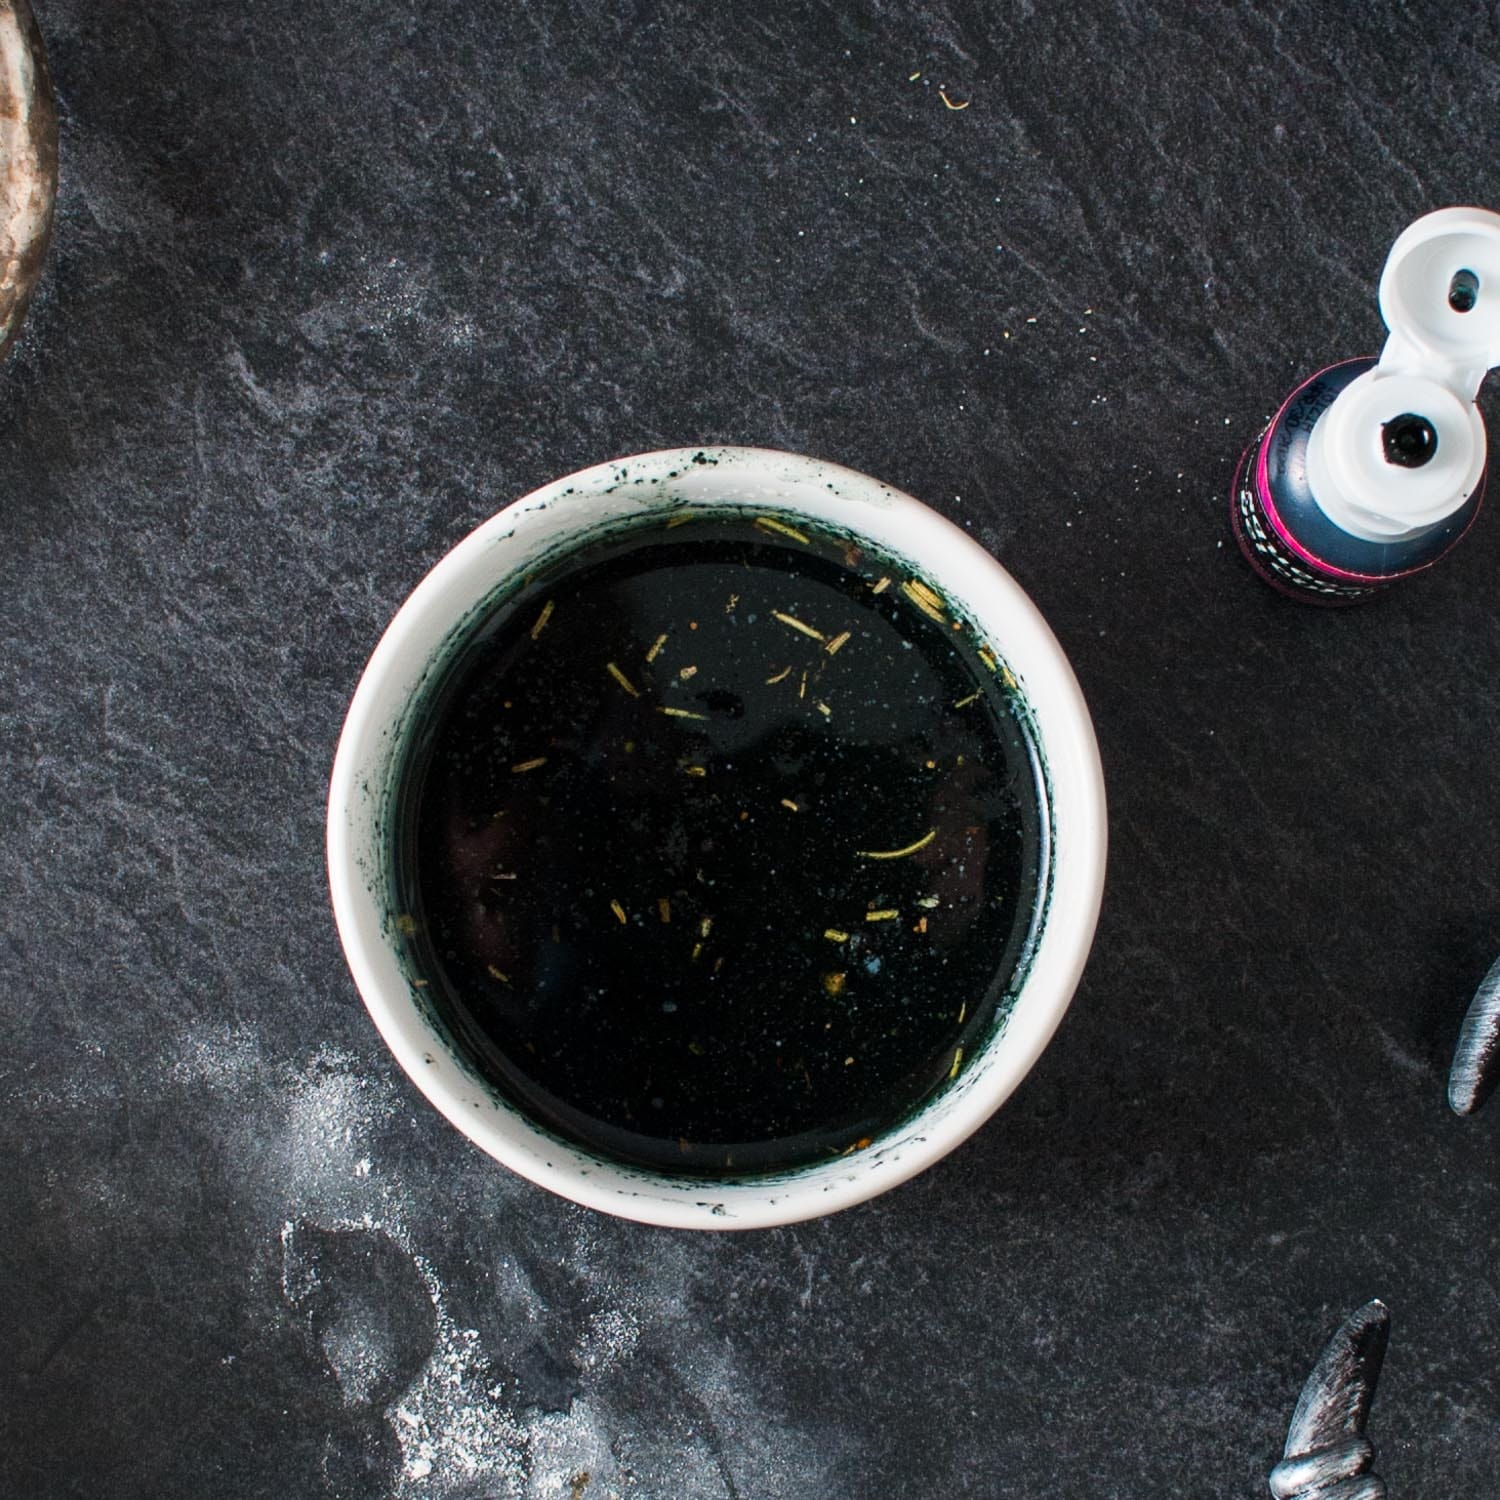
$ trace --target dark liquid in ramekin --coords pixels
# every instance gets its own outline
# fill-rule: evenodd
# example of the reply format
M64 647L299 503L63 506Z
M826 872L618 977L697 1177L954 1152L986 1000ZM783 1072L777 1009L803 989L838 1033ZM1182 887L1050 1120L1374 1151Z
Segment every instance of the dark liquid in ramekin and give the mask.
M581 549L539 573L481 624L423 708L404 776L397 837L400 917L434 1012L472 1064L500 1093L549 1130L603 1155L661 1172L727 1176L791 1168L866 1148L954 1078L1000 1020L1035 927L1046 861L1041 775L1008 672L924 582L848 542L790 518L703 516L643 525Z

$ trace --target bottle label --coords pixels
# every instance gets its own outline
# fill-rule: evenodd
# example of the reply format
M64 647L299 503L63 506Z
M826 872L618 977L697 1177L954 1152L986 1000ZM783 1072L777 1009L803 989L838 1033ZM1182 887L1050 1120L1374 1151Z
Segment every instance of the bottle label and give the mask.
M1270 432L1269 426L1245 454L1236 477L1232 520L1235 537L1250 566L1270 585L1306 601L1337 605L1359 602L1372 596L1383 585L1348 583L1314 571L1283 542L1269 520L1256 492L1255 478L1260 450Z

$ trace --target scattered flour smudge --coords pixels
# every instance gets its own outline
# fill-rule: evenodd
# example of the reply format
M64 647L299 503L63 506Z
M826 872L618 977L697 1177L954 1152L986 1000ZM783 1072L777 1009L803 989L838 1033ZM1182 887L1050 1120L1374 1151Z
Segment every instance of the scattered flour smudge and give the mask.
M619 1308L610 1307L591 1314L583 1330L577 1352L579 1363L587 1370L607 1370L625 1361L634 1351L640 1337L639 1320Z
M509 1229L508 1203L531 1190L482 1159L459 1164L436 1186L412 1166L405 1138L424 1107L366 1055L325 1044L295 1065L272 1061L254 1030L205 1025L175 1042L151 1085L163 1092L209 1090L222 1098L226 1149L243 1181L244 1213L264 1224L265 1243L279 1255L276 1316L298 1318L336 1385L350 1420L385 1427L399 1456L387 1492L392 1500L794 1500L811 1493L832 1500L845 1493L852 1455L841 1436L792 1422L766 1403L776 1397L729 1341L699 1337L692 1294L718 1262L693 1241L659 1240L643 1274L639 1239L580 1210L561 1219L553 1253L568 1272L560 1286L541 1278L535 1247ZM482 1238L442 1239L444 1260L461 1253L483 1260L485 1332L456 1317L425 1225L453 1224L457 1213L487 1225ZM637 1360L647 1350L669 1351L673 1397L652 1420L639 1414ZM528 1381L527 1353L540 1349L559 1384L544 1400ZM361 1268L379 1263L385 1277L360 1290ZM406 1325L385 1314L404 1297Z
M459 1328L445 1308L443 1288L428 1260L415 1254L412 1260L425 1283L437 1314L437 1346L429 1361L389 1414L404 1459L395 1497L425 1496L440 1500L472 1494L472 1480L481 1476L497 1499L522 1496L528 1435L503 1404L503 1391L480 1347L477 1330Z
M224 1025L210 1025L181 1036L174 1055L165 1067L169 1082L186 1087L204 1087L215 1093L236 1093L263 1071L265 1065L259 1040L253 1032Z
M621 1475L608 1438L609 1422L588 1398L577 1398L566 1413L545 1414L534 1423L528 1435L533 1464L531 1480L525 1492L525 1500L608 1500L620 1494Z

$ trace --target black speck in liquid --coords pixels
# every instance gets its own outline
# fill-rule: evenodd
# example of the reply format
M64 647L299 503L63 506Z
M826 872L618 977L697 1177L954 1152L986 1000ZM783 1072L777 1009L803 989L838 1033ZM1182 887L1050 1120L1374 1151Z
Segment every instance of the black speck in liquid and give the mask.
M640 526L578 550L535 577L482 623L426 705L403 778L397 842L399 898L432 1004L460 1048L496 1089L549 1129L597 1153L662 1172L732 1177L794 1167L866 1148L940 1090L990 1034L1036 922L1045 840L1035 749L1011 708L1004 674L919 579L806 523L708 515Z

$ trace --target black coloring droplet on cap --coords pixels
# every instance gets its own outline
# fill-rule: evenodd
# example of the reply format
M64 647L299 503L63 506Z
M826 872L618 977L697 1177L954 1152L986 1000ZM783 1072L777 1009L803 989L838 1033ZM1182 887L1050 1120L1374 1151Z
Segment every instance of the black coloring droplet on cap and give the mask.
M1438 444L1437 434L1431 422L1425 417L1415 413L1402 413L1382 425L1382 447L1385 461L1396 466L1411 469L1423 467L1435 456Z
M1470 269L1459 269L1450 280L1447 300L1451 309L1460 314L1465 314L1473 310L1477 303L1480 283L1476 274Z

